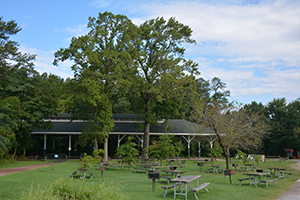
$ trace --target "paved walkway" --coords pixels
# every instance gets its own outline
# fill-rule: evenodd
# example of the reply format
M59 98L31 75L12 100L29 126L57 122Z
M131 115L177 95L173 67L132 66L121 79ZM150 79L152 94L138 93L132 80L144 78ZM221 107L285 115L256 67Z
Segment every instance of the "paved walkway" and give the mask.
M286 191L286 192L279 198L275 200L300 200L300 179L296 181L294 185L289 188L290 189ZM297 164L300 168L300 160L296 159L298 160L294 160L298 162Z

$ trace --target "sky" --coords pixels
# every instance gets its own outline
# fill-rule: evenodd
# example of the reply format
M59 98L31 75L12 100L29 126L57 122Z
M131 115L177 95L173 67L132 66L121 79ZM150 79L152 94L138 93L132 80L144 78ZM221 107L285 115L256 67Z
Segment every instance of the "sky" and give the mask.
M181 23L190 26L193 31L192 38L196 40L197 45L186 45L185 57L199 63L200 76L207 80L218 77L225 83L227 88L231 93L230 100L237 101L244 104L248 104L254 101L266 104L276 98L286 98L288 103L300 98L300 0L170 0L25 0L0 0L0 14L4 21L14 20L23 29L16 35L11 37L12 40L17 41L21 52L36 55L35 68L39 73L55 74L63 78L73 77L73 72L70 67L72 62L61 63L57 66L53 66L54 53L61 48L69 48L71 38L87 34L89 30L86 26L89 17L97 17L99 13L108 12L125 15L138 26L148 20L160 17L167 19L174 17Z

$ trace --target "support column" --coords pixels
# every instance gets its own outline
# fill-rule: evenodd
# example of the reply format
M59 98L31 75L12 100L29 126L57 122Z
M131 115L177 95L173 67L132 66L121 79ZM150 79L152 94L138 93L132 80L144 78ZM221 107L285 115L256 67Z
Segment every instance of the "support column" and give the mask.
M201 157L201 143L203 140L204 139L196 138L196 140L198 144L198 155L200 159Z
M69 134L69 149L68 147L69 155L69 160L71 156L71 134Z
M187 141L188 145L188 158L190 158L190 143L195 136L194 136L191 138L190 134L187 139L185 136L181 136Z
M53 150L55 150L55 135L52 136L53 140Z
M210 142L211 152L211 160L213 160L212 153L213 143L217 138L217 137L213 139L212 138L208 139L206 139Z
M118 140L117 147L120 147L120 143L122 140L126 135L123 135L120 139L120 134L118 134Z
M104 145L104 150L105 152L103 156L103 160L104 162L108 162L108 138L109 137L105 138Z
M141 147L143 150L144 139L143 138L143 134L141 138L137 135L135 135L139 140L141 143Z
M74 153L76 157L77 147L77 137L79 136L75 136L75 144L74 144L75 146Z
M47 140L47 136L48 135L44 134L44 157L46 157L46 151L47 147L46 146Z

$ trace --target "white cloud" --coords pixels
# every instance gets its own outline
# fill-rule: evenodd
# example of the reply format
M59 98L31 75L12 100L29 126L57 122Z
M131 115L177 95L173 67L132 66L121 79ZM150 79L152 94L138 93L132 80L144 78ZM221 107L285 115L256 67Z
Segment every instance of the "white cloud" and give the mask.
M35 70L39 72L41 74L45 72L49 74L54 74L61 77L65 79L69 77L73 77L73 73L71 71L71 67L72 63L71 61L67 61L59 64L59 66L55 66L51 63L54 61L54 52L56 51L48 51L46 52L42 50L31 48L27 48L26 45L21 45L20 50L23 54L24 53L36 54L36 60L33 61Z
M145 5L138 5L140 12L144 12L148 14L148 19L155 18L162 15L165 19L175 16L178 21L191 27L193 31L193 37L197 42L198 46L187 46L187 55L192 56L194 60L200 64L201 76L207 79L215 77L220 77L231 91L233 98L243 98L250 95L258 95L271 94L278 97L295 98L300 97L300 1L274 0L270 1L263 1L253 4L247 3L240 1L221 2L217 1L184 1L157 2Z
M207 3L196 2L188 3L185 1L175 1L171 4L165 4L155 5L155 10L151 7L147 9L153 9L152 17L161 16L168 18L174 15L181 22L190 26L193 30L193 36L198 43L205 43L209 42L220 43L214 48L215 54L227 56L233 55L240 56L252 56L257 59L281 59L289 62L296 63L300 63L300 34L300 1L277 1L270 3L249 4L245 5L225 4L219 4L215 5Z

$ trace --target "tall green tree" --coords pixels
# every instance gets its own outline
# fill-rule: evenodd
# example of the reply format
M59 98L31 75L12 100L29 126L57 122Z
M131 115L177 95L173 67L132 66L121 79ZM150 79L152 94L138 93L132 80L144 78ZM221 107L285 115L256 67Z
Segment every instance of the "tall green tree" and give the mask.
M19 111L19 105L20 101L15 97L8 97L0 100L0 155L2 150L5 153L9 151L12 148L16 138L15 139L15 134L14 132L17 128L17 122L16 124L18 109Z
M20 99L20 110L19 115L18 128L15 133L16 133L17 141L15 148L15 156L17 149L18 145L24 147L24 151L27 147L26 142L28 145L29 139L29 135L31 126L29 121L35 121L35 117L33 120L31 115L26 111L27 107L28 99L32 98L32 90L33 86L31 83L32 77L36 75L36 73L33 69L33 63L31 62L35 57L35 55L23 54L19 51L17 42L10 40L10 36L18 33L21 29L15 21L11 21L5 22L1 16L0 19L0 82L2 90L0 92L0 97L5 98L13 96Z
M90 30L87 35L72 38L71 45L67 48L62 48L55 53L55 57L54 64L57 65L59 61L64 61L68 59L72 60L74 63L71 67L75 74L75 79L85 82L85 88L94 87L89 90L96 90L94 91L102 97L93 102L94 106L98 107L97 110L103 110L100 112L96 112L97 118L92 117L89 119L94 121L91 129L103 134L105 136L104 147L105 153L104 160L108 160L108 134L113 128L113 121L111 120L112 112L112 106L111 97L118 92L126 92L127 87L131 85L132 74L134 73L132 70L132 60L130 52L135 52L132 48L131 39L136 30L135 26L125 15L115 15L109 12L99 13L98 17L89 17L89 21L87 26ZM88 99L91 93L83 93L80 95L87 95L84 99ZM93 74L90 78L85 74ZM81 113L82 111L77 110L76 112ZM101 122L101 127L97 125ZM79 106L78 108L83 108L83 106ZM93 116L92 112L89 116ZM87 79L86 81L82 79Z
M189 60L184 59L185 48L183 47L183 43L191 44L195 44L195 40L191 39L192 31L190 27L179 22L173 18L166 20L161 17L155 19L149 20L140 25L138 34L133 42L136 50L133 56L137 70L135 86L132 91L135 91L139 96L143 105L142 110L144 121L144 148L149 148L149 132L151 124L156 123L158 116L153 109L155 102L161 102L168 98L177 97L182 87L182 80L185 76L184 71L188 72L192 76L198 74L197 68L197 64ZM142 157L146 157L144 153Z
M295 148L295 150L298 148L296 143L295 136L295 132L300 126L300 116L299 118L300 106L299 99L296 100L288 104L286 98L277 98L279 99L274 99L265 106L264 113L267 122L270 128L270 133L269 137L265 138L264 143L265 153L268 155L278 155L285 156L285 149L291 149Z
M13 116L17 116L17 127L14 131L16 138L14 156L18 153L18 149L22 149L21 150L25 156L26 151L31 145L31 138L30 133L33 128L47 128L51 124L43 122L43 117L48 116L54 113L56 109L48 109L49 106L54 104L45 105L45 97L46 93L42 94L47 89L43 86L41 77L35 69L32 61L35 59L35 55L24 53L23 55L19 50L17 42L10 40L10 36L18 33L21 29L15 21L11 21L5 22L1 16L0 21L0 89L0 99L15 97L19 100L19 107L17 113ZM47 97L50 95L47 92ZM13 103L12 101L7 103Z

